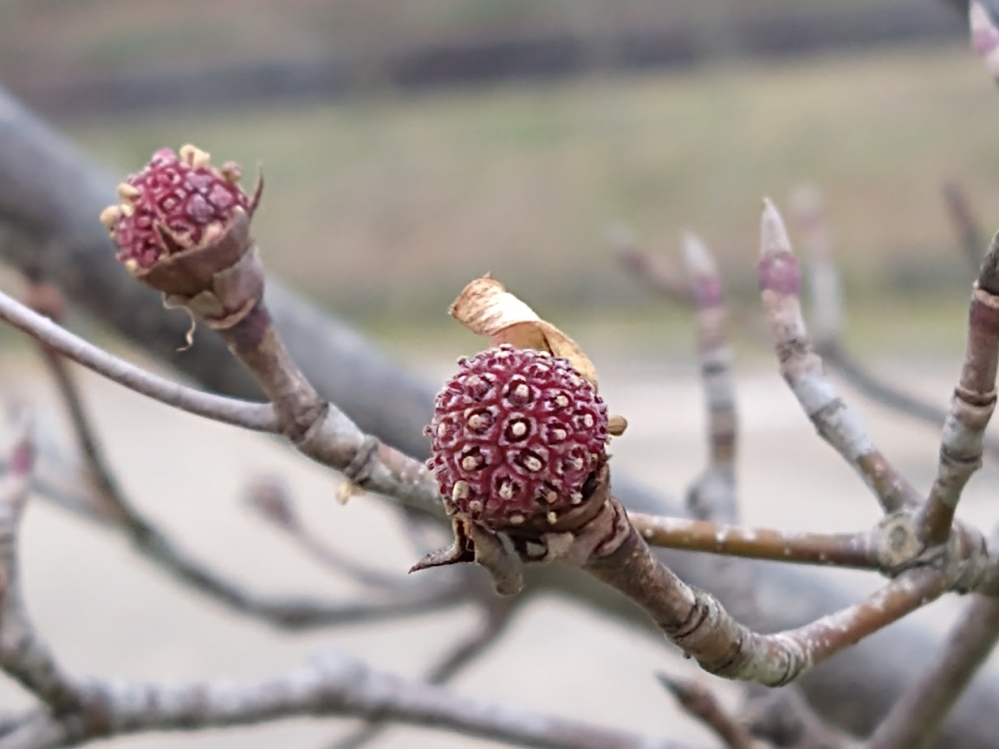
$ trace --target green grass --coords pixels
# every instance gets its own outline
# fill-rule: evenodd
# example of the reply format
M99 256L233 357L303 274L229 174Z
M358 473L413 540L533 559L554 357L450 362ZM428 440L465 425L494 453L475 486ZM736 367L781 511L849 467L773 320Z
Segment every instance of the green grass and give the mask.
M925 49L845 60L817 59L806 63L712 68L690 75L587 79L567 85L516 86L415 97L386 95L353 98L330 106L275 106L237 112L70 124L71 132L99 156L127 173L162 144L198 143L223 159L240 159L250 174L259 161L268 174L265 200L255 225L269 268L332 306L379 327L438 319L466 280L489 270L541 310L558 310L577 319L631 318L647 313L649 300L614 264L604 246L603 234L610 223L627 221L655 251L674 254L682 230L696 228L716 251L737 301L752 305L759 199L770 194L781 204L792 187L806 178L823 186L848 287L860 306L906 308L903 292L885 283L901 265L909 277L921 279L917 300L923 310L964 298L965 269L940 199L940 179L956 175L974 196L988 228L999 198L999 151L995 138L999 99L976 58L964 49Z

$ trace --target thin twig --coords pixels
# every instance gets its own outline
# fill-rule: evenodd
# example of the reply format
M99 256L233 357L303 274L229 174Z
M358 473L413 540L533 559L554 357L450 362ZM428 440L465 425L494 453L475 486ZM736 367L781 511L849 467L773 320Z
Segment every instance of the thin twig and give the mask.
M694 234L688 233L683 240L683 254L696 324L697 348L707 419L708 453L707 466L687 489L687 505L695 518L736 524L740 515L736 482L736 464L738 441L738 420L735 395L735 383L731 365L733 357L727 334L728 320L722 278L714 258L706 244ZM757 618L755 568L727 557L712 558L715 578L719 581L718 593L737 617L753 623Z
M629 520L650 546L703 552L741 558L875 570L880 569L875 538L869 533L827 534L725 525L707 521L629 513Z
M792 252L784 223L773 204L767 199L761 221L761 258L758 269L762 301L782 374L804 410L820 434L866 482L886 512L920 501L919 495L878 449L857 414L842 399L823 371L822 362L811 346L800 305L800 272L798 262Z
M75 361L121 385L178 409L225 423L258 431L281 433L281 424L273 406L207 394L152 374L88 343L8 296L0 292L0 318ZM344 473L361 488L382 494L427 512L440 515L444 512L437 485L422 463L366 435L344 413L327 403L327 408L305 441L294 445L317 461Z
M863 749L923 749L933 742L949 712L977 671L981 669L999 640L999 599L976 596L970 602L941 649L932 656L926 670L914 684L902 695L865 745Z
M276 415L270 404L253 403L202 392L151 373L127 362L85 341L0 291L0 319L21 330L37 340L76 362L109 379L132 390L183 411L224 423L256 431L276 432L278 428Z
M713 693L702 685L690 680L678 679L661 673L656 675L660 682L675 698L683 709L717 735L728 749L753 749L755 743L753 738L745 727L721 705Z
M727 317L721 277L716 263L704 242L692 233L684 237L683 246L691 293L696 314L697 345L708 423L709 466L712 470L723 473L732 486L731 498L734 502L734 466L736 459L738 425L735 398L735 385L731 369L732 353L727 341ZM729 515L735 512L734 508L713 508L712 513L724 513L723 520L734 520Z
M852 387L879 405L920 421L937 430L946 421L948 410L935 403L905 391L897 384L875 374L862 364L850 351L843 339L843 295L840 275L833 257L832 244L820 191L814 185L800 186L793 194L791 203L794 217L802 233L803 243L808 259L808 273L811 295L810 317L813 321L815 350L822 358L825 365L841 377ZM999 439L986 435L983 441L983 450L994 458L999 458ZM976 260L974 269L977 274L980 263ZM978 258L981 251L980 247L975 251Z
M966 350L964 360L947 419L944 424L937 475L921 514L920 530L923 540L929 545L942 544L947 540L962 491L973 473L981 466L983 436L996 405L996 375L999 364L999 247L999 236L987 255L978 277L970 307Z
M31 436L31 420L26 408L18 410L14 444L7 453L7 470L0 479L0 668L29 691L56 710L63 711L78 708L82 698L78 688L57 663L48 646L38 635L28 618L19 574L18 537L22 515L28 499L36 451Z

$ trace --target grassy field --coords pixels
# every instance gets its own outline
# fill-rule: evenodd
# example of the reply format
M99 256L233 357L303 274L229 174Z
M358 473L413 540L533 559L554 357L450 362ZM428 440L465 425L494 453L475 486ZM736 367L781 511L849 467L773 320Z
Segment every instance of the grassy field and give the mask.
M697 229L717 251L737 298L752 299L759 201L766 194L780 201L803 179L824 187L846 278L864 320L898 318L907 324L913 309L934 329L937 308L949 320L964 301L967 276L940 198L941 179L956 176L974 196L986 226L999 197L999 153L994 134L999 123L999 99L975 56L964 49L925 49L845 60L823 58L793 65L719 67L692 74L590 79L567 85L522 86L418 97L368 96L326 106L262 108L223 114L66 123L73 135L123 173L137 167L160 145L194 141L222 159L238 158L250 173L259 161L267 172L267 194L255 225L270 268L332 306L370 322L422 321L441 313L466 280L489 270L539 306L585 317L630 319L648 310L647 299L615 265L603 241L608 225L627 221L654 250L673 254L682 230Z

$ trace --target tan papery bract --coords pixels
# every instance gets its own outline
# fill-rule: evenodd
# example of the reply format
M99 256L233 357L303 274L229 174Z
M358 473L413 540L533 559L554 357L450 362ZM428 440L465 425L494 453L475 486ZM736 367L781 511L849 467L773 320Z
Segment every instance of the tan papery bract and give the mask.
M504 285L488 275L470 282L451 305L449 314L474 333L489 337L493 346L508 344L518 348L546 351L555 356L566 359L579 374L598 391L598 377L593 363L570 337L555 326L539 317L530 306L505 289ZM611 435L618 436L624 433L628 423L623 416L610 415L608 430Z
M475 280L468 284L451 306L448 313L474 333L490 337L494 346L506 343L518 348L528 348L548 352L555 356L566 359L579 374L597 389L598 379L594 365L573 340L555 326L541 319L529 306L507 290L499 281L486 276Z

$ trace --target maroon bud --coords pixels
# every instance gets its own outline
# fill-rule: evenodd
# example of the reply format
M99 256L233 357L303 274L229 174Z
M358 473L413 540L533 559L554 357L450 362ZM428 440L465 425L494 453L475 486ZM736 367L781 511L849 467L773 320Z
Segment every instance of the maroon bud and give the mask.
M467 516L493 530L510 529L541 517L554 525L561 514L585 502L584 487L605 460L608 420L606 406L590 384L565 360L540 351L503 345L459 361L460 371L446 383L436 399L434 417L426 432L432 437L432 458L428 462L445 497Z
M238 165L228 163L220 170L210 165L208 154L188 144L182 147L176 155L169 147L156 151L147 166L119 186L120 205L109 207L100 218L110 232L118 249L118 260L134 272L152 267L160 258L216 240L234 220L238 208L252 213L256 200L247 195L238 184L240 173Z
M251 198L239 187L240 167L231 161L217 169L209 163L209 154L187 144L175 154L169 148L155 152L147 166L118 187L121 203L103 210L100 219L116 244L118 261L139 280L162 292L167 306L182 306L214 328L226 330L247 317L262 298L265 280L262 265L250 233L250 220L262 196L262 179Z

